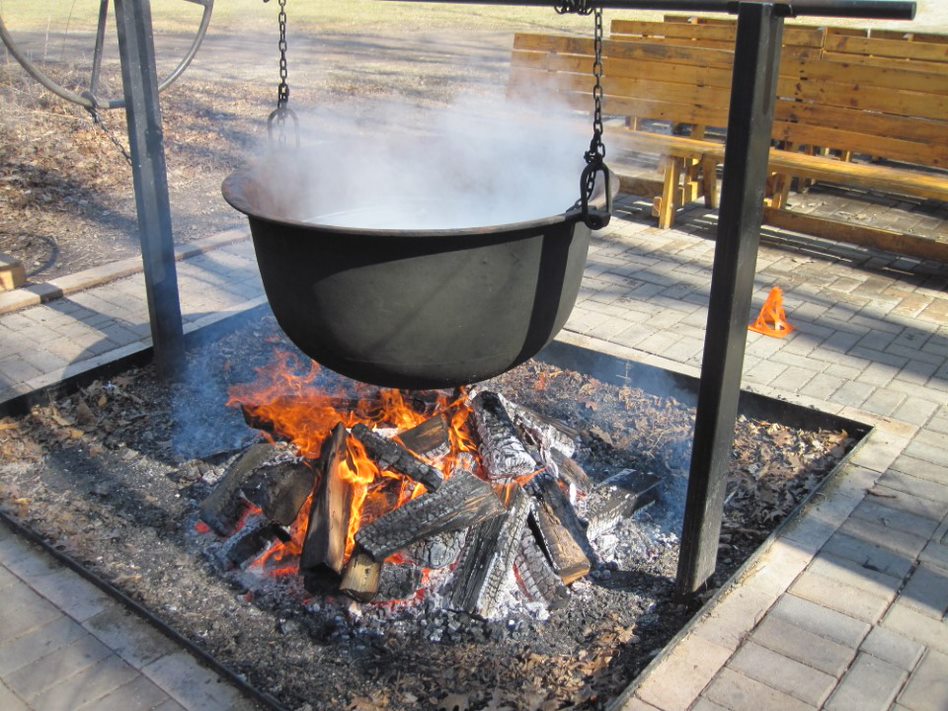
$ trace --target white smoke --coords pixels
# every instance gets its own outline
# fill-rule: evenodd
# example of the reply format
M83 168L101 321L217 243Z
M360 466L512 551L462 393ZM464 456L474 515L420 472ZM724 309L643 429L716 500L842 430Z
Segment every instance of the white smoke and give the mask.
M579 198L579 178L591 128L585 119L549 102L497 99L482 96L465 99L448 108L419 108L388 101L341 110L312 112L303 118L302 148L298 151L267 153L254 168L264 214L315 224L373 229L449 229L489 227L555 216L568 210Z

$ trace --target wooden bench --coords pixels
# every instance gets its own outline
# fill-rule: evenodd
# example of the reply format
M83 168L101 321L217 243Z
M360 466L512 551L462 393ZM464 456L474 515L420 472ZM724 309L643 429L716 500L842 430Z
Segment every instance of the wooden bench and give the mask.
M947 259L944 245L887 230L801 215L786 210L791 178L817 180L845 187L948 202L948 86L948 77L904 67L881 67L821 58L821 47L789 45L782 57L770 165L771 177L766 220L772 224L829 238L883 247L918 256ZM614 29L635 29L640 34L616 33L603 43L605 113L613 118L606 132L609 147L659 156L661 175L653 181L619 173L623 191L653 196L653 211L663 228L672 225L675 208L703 197L707 205L716 206L716 167L723 162L724 143L714 138L727 123L733 51L688 40L680 29L661 28L614 23ZM592 40L550 35L518 34L514 40L512 87L523 81L535 86L541 80L579 109L590 107ZM655 122L696 127L693 135L675 135L655 129ZM877 162L853 161L852 156L871 155Z

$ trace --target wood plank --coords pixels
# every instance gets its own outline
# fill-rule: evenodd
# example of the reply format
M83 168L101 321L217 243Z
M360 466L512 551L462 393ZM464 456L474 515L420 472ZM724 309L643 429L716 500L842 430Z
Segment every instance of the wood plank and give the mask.
M937 144L944 143L947 139L943 122L905 117L884 116L867 112L851 110L844 107L830 106L782 100L775 106L777 120L852 131L858 133L887 136L908 141Z
M948 180L942 175L906 170L892 167L840 161L819 156L811 156L771 148L768 168L775 172L783 172L793 176L820 180L848 187L882 191L944 201L948 201Z
M909 68L913 71L927 73L935 75L944 75L948 69L948 63L938 62L929 62L918 60L911 60L903 58L857 55L845 52L823 51L823 57L828 60L840 62L854 61L854 56L858 56L858 60L862 65L883 68Z
M810 81L827 81L848 84L866 84L879 88L888 88L901 91L908 90L931 94L948 95L948 75L933 75L929 72L915 70L913 64L904 62L892 67L874 67L865 65L860 60L854 61L852 57L844 61L822 58L815 61L805 61L781 64L781 76L796 77Z
M790 210L764 207L764 223L779 228L841 242L880 249L906 256L943 262L948 262L948 242L941 241L916 235L879 228L868 225L845 222L829 218L823 218L796 212Z
M777 92L778 97L788 100L814 101L826 105L905 116L925 118L942 121L948 117L948 94L936 94L892 89L887 87L877 87L858 82L849 83L829 81L801 81L795 78L779 77Z
M948 44L937 42L924 42L918 41L908 42L901 40L868 38L847 36L833 33L827 35L824 46L826 51L863 55L870 55L923 61L937 63L948 63Z
M919 32L911 30L893 30L872 28L869 33L870 38L885 39L896 39L904 41L917 41L935 43L948 44L948 34L939 33Z

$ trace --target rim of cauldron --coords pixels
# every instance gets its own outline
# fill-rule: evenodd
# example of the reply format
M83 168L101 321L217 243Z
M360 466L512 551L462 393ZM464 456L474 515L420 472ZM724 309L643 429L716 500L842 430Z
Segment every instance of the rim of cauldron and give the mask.
M451 228L411 228L405 229L339 226L312 221L300 220L270 213L249 193L257 187L257 180L252 167L244 167L236 170L224 179L221 190L225 201L235 209L251 218L302 228L311 231L367 237L404 237L408 238L480 236L506 232L518 232L550 225L581 221L581 209L575 205L560 213L530 220L475 227ZM590 203L598 207L606 204L601 189L599 195Z

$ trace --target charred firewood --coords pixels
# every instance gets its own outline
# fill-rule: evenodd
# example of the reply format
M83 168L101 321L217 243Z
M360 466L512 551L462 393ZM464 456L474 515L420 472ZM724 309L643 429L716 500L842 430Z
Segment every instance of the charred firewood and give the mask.
M366 602L374 598L379 591L380 577L383 563L376 561L364 550L356 548L346 565L339 588L341 592L361 602Z
M243 567L261 554L273 542L286 536L284 530L268 521L263 516L257 516L249 519L244 526L225 541L217 553L217 558L224 567L238 566Z
M555 479L545 471L529 482L526 489L537 500L530 518L530 523L548 558L553 569L566 586L588 574L591 568L590 558L585 551L591 549L581 524L567 497Z
M480 524L469 533L466 546L453 578L454 586L450 593L449 605L454 609L487 619L495 614L506 582L510 574L515 553L517 552L531 506L531 498L518 485L513 485L507 510L503 515Z
M396 565L385 565L382 569L380 576L378 598L385 600L396 600L408 598L415 594L421 584L423 577L423 571L419 567L409 564L400 564Z
M465 472L453 476L436 491L425 494L409 502L360 529L356 535L356 541L377 560L382 560L393 553L429 537L465 529L487 519L499 516L504 513L504 507L489 484Z
M485 468L491 480L508 480L526 475L537 470L538 464L525 448L507 411L497 394L489 391L484 391L477 394L472 401L476 429L480 438L479 448Z
M212 492L200 505L200 518L218 534L224 536L230 535L234 530L246 507L241 490L248 482L256 470L275 458L287 457L287 450L268 443L258 443L245 450L229 467Z
M266 517L278 525L288 526L294 522L299 512L313 489L316 473L312 466L304 460L288 455L283 458L279 458L268 461L256 470L247 482L241 488L242 496L261 509Z
M436 569L444 568L454 563L457 559L462 549L466 535L464 529L435 535L415 543L407 548L406 552L410 558L425 568Z
M552 463L556 469L558 477L576 490L585 494L593 488L594 484L584 469L574 460L562 454L557 449L551 451L552 457Z
M542 452L557 451L567 457L572 457L576 450L576 442L579 438L579 432L565 423L537 412L527 407L511 401L498 394L500 399L518 430L528 435L533 445Z
M398 440L409 450L419 455L432 459L437 459L443 457L449 453L451 449L447 419L441 414L437 414L415 427L398 434Z
M306 575L308 588L313 585L322 589L323 583L333 586L338 583L343 569L352 495L352 485L343 478L341 471L347 456L347 433L344 425L339 422L323 445L319 462L319 480L313 495L308 528L301 555L300 568Z
M586 516L588 522L587 534L591 539L614 526L620 518L631 516L634 512L656 500L658 496L659 477L653 474L644 474L631 469L625 469L610 477L595 487L588 497Z
M435 468L421 460L402 446L371 431L366 425L359 423L352 428L352 433L365 447L369 455L373 457L381 469L388 469L405 475L421 483L430 491L435 491L441 486L443 479L441 472Z
M514 566L518 584L526 598L530 601L544 603L548 609L558 609L566 604L569 598L569 590L551 566L529 525L524 530L514 561Z

